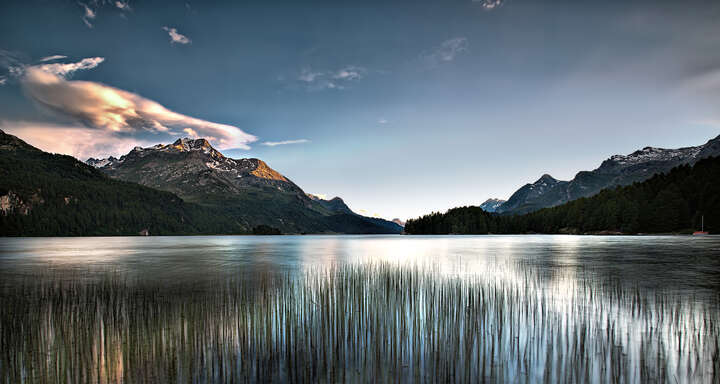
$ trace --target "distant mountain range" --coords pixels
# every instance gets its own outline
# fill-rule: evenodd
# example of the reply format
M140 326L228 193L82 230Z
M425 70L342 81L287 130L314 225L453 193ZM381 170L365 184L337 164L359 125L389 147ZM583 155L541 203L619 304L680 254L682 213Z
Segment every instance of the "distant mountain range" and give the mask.
M338 196L328 201L306 193L297 185L259 159L254 158L234 159L225 156L210 145L207 140L182 138L171 144L160 144L146 148L137 147L121 158L88 159L87 163L96 167L111 178L131 182L174 193L186 201L205 206L221 208L248 228L263 225L278 229L284 233L399 233L403 229L394 223L380 219L361 216L355 213Z
M435 212L415 219L407 220L405 232L411 234L512 234L539 233L562 234L661 234L665 233L690 234L700 229L703 224L706 231L712 234L720 234L720 157L710 157L699 160L692 165L686 164L679 165L666 173L660 173L644 181L625 186L608 188L590 197L577 199L554 207L546 208L522 215L503 215L490 213L476 206L453 208L444 213ZM534 190L551 188L554 184L546 177Z
M365 217L352 212L340 198L325 200L304 193L301 188L259 159L230 159L216 150L204 139L181 139L171 144L135 149L120 158L90 159L84 164L69 156L49 154L31 146L16 137L0 131L0 235L32 235L183 234L288 233L400 233L403 229L399 225L382 219Z
M713 156L720 156L720 135L703 145L676 149L667 149L651 147L647 147L627 155L615 155L602 162L600 166L594 170L578 172L571 181L560 181L547 174L543 175L534 183L525 185L516 191L507 201L497 205L498 199L490 199L480 206L488 212L496 212L502 214L524 214L544 208L557 206L579 198L592 196L607 188L629 185L636 182L644 181L657 174L666 172L679 165L687 164L691 165L702 159Z

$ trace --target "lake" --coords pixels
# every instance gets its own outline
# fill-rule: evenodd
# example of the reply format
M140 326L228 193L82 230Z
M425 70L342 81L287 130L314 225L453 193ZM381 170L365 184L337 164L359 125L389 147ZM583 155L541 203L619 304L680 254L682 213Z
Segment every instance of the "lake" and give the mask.
M196 382L335 381L360 382L382 381L605 382L716 382L720 377L718 338L720 322L720 237L660 236L522 236L229 236L65 238L0 238L0 382L43 381L135 382L148 376L160 381Z

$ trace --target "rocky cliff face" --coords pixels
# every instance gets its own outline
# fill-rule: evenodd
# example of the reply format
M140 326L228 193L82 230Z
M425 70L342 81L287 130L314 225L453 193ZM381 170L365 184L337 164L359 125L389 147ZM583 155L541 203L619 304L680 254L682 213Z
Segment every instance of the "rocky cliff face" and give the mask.
M603 189L630 184L646 180L656 174L667 172L678 165L693 164L701 159L713 156L720 156L720 135L703 145L676 149L667 149L651 147L647 147L627 155L615 155L604 161L597 169L590 171L580 171L571 181L560 181L553 178L549 175L544 175L537 181L531 184L527 184L516 191L508 200L497 208L495 212L509 214L522 214L548 207L559 205L579 198L592 196Z

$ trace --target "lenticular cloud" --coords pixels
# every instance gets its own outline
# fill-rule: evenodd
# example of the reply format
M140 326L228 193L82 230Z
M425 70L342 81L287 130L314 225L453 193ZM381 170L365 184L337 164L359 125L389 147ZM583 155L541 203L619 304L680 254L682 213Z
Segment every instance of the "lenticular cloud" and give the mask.
M211 122L184 115L170 110L158 103L136 94L96 82L68 80L64 77L77 70L94 68L102 62L102 58L91 58L77 63L65 64L30 66L25 69L21 82L27 95L40 104L60 114L81 121L88 127L112 133L121 133L125 135L152 132L157 133L180 134L189 130L209 140L219 148L249 148L248 144L257 140L255 136L247 133L234 126Z

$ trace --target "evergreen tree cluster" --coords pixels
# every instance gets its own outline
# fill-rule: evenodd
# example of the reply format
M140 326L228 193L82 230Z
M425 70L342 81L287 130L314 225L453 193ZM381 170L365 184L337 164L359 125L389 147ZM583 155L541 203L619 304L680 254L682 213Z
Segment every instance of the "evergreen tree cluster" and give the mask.
M720 232L720 158L708 158L697 162L694 166L686 165L677 167L665 174L659 174L645 181L627 186L607 189L591 197L578 199L556 207L542 209L525 215L508 216L489 213L475 206L450 209L445 213L433 213L406 222L405 232L409 234L507 234L540 233L558 234L563 233L600 233L619 232L628 234L649 233L689 233L701 227L701 216L705 217L705 230L714 233Z
M235 220L218 210L187 203L173 194L134 184L111 179L92 167L78 161L73 157L42 152L9 135L0 132L0 197L5 197L13 205L0 212L0 236L47 236L136 235L145 230L154 235L219 234L246 233L247 229ZM10 197L21 200L20 205Z

